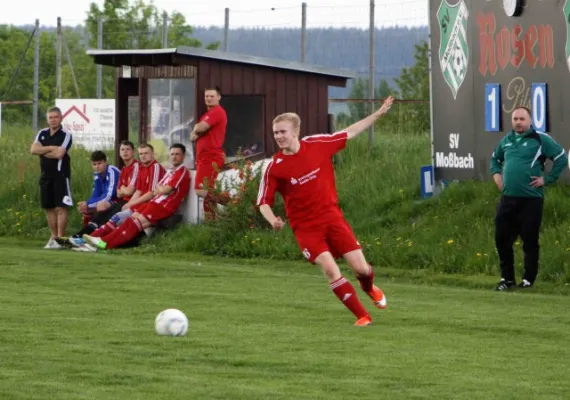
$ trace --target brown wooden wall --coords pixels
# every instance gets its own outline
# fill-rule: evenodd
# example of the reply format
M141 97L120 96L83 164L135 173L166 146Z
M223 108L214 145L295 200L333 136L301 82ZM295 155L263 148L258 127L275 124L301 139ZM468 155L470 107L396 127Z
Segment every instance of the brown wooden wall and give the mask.
M328 85L345 86L345 79L335 79L330 77L294 71L279 70L261 66L223 62L217 60L199 59L198 64L197 95L198 115L202 115L206 110L202 96L206 87L219 86L223 95L260 95L264 96L265 107L264 111L265 147L267 153L272 154L276 149L272 132L272 120L277 115L286 112L296 112L302 120L301 135L328 132Z
M328 106L328 86L346 87L346 79L298 71L283 70L262 66L236 63L204 58L194 58L175 55L172 61L178 66L140 66L131 68L132 77L144 82L148 78L171 78L196 77L196 93L197 115L200 116L207 111L202 97L206 87L219 86L223 95L259 95L264 97L265 151L269 155L276 151L272 130L272 120L277 115L286 112L295 112L302 118L301 135L329 132ZM117 67L119 76L122 76L122 67Z
M122 161L120 157L120 141L129 139L128 101L129 96L138 96L139 83L137 78L120 79L116 78L115 117L115 124L116 128L115 139L115 165L122 167Z

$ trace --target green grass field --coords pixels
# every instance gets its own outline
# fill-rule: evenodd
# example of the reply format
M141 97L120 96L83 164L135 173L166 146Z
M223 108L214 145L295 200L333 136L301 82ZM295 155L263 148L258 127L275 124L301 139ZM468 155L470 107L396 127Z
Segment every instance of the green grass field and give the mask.
M491 291L491 277L468 277L471 287L440 285L446 278L428 280L403 270L377 269L378 282L388 295L389 308L384 311L372 309L374 325L367 328L352 327L353 318L331 293L319 271L305 262L216 259L195 254L141 255L129 251L112 254L99 254L41 250L43 242L0 239L0 263L2 319L0 325L0 400L33 399L373 399L565 399L570 388L567 377L570 297L565 285L551 292L547 283L528 292L498 293ZM183 338L158 337L153 332L154 319L158 312L171 306L183 310L190 319L189 333Z

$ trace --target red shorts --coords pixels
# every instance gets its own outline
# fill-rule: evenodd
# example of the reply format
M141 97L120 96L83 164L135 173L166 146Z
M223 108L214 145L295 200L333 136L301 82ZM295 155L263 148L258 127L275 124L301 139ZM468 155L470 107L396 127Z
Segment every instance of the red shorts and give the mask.
M159 204L148 202L143 204L143 207L141 207L136 211L149 221L150 225L156 225L159 221L167 218L174 214L175 211L169 210Z
M226 158L222 157L211 157L200 159L199 158L196 164L195 189L203 189L214 188L217 177L219 172L223 166Z
M347 221L342 216L327 223L307 228L299 227L293 231L299 247L308 261L314 263L315 259L321 254L328 251L332 254L334 258L338 258L351 251L361 249L360 245Z

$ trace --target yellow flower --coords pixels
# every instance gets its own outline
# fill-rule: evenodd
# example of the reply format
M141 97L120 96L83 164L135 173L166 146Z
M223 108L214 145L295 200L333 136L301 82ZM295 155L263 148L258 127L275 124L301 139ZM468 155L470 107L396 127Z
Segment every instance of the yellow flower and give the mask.
M408 245L410 248L413 244L413 242L412 241L408 241Z
M455 240L451 239L447 241L447 244L452 244L455 242L453 241Z
M476 254L479 258L481 255L481 253L476 253Z

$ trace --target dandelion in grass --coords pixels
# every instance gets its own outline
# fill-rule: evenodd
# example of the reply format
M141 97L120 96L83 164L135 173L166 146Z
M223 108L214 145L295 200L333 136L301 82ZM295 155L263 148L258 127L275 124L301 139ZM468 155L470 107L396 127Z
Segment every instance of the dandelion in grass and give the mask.
M447 242L447 244L453 244L454 242L454 240L453 239L449 239Z

